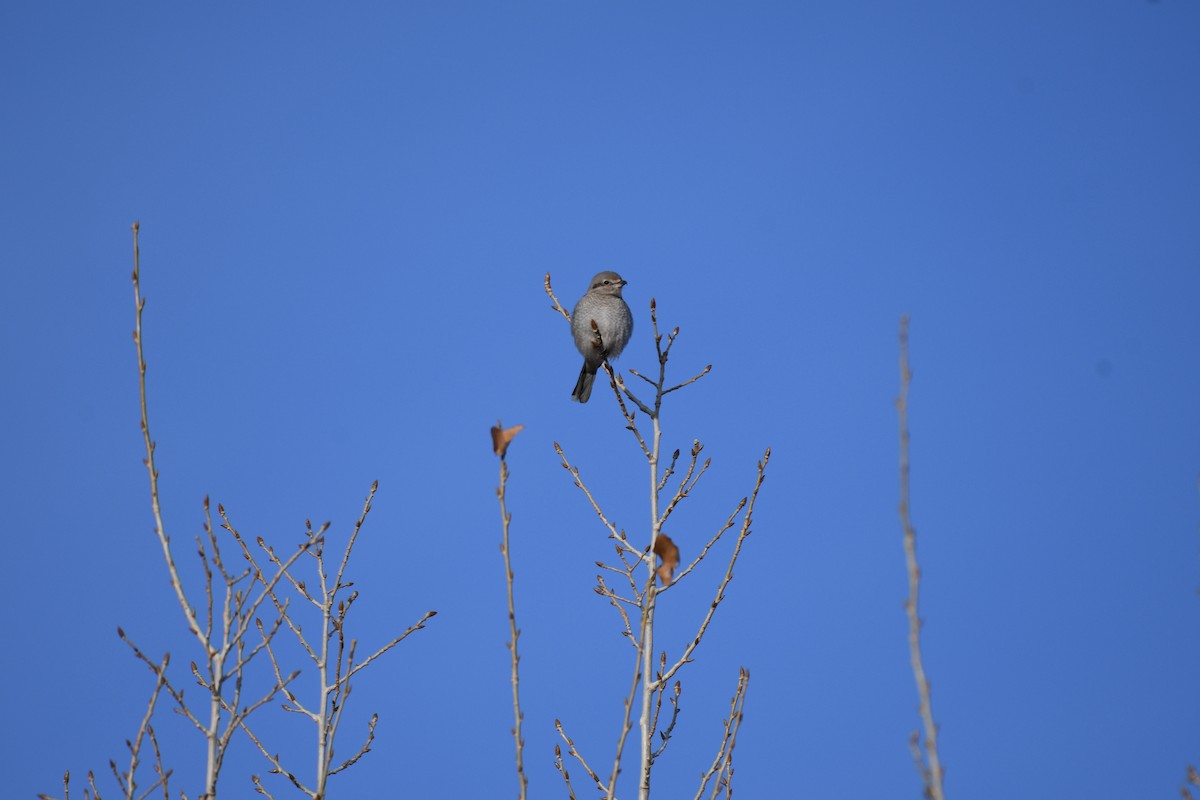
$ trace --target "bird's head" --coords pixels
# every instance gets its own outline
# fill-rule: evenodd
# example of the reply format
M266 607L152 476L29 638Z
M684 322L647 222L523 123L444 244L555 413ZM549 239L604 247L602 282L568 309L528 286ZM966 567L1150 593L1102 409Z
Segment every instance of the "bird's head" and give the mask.
M618 273L611 271L605 271L599 273L593 277L590 285L589 292L595 294L610 295L621 298L623 286L627 283Z

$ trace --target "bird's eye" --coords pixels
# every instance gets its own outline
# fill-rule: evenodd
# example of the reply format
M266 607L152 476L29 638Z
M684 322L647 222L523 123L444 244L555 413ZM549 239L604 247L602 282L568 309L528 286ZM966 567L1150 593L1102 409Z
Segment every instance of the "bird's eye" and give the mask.
M610 285L612 281L608 280L604 280L603 283L605 285Z

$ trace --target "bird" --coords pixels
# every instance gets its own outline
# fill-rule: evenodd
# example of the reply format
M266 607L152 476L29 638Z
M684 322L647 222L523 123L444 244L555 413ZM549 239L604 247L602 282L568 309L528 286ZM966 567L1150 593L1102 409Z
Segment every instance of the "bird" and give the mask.
M572 400L585 404L589 400L597 371L606 360L615 359L623 350L630 339L633 328L633 318L628 306L622 297L622 289L627 283L617 272L603 271L593 277L587 291L575 306L571 316L571 328L576 347L584 358L584 363L571 396ZM596 347L596 331L591 327L594 321L599 331L602 349Z

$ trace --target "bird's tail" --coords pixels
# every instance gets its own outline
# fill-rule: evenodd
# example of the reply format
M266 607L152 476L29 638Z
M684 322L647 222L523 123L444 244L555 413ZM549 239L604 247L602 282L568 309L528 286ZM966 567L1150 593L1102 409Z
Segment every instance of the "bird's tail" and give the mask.
M592 391L594 380L596 376L595 371L589 371L587 363L585 362L571 396L571 400L583 403L588 402Z

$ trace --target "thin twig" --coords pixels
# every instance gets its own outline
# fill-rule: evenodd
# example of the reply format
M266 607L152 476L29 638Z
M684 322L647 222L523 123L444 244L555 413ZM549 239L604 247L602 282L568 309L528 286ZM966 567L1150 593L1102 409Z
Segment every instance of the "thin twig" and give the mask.
M555 295L551 286L551 275L547 271L544 281L544 287L547 294L553 301L552 309L557 310L570 324L571 318L571 314L564 308Z
M160 673L159 665L143 653L127 636L122 628L118 627L117 631L120 639L132 649L136 658L144 663L155 674L156 679L162 676L164 687L176 702L176 712L189 719L201 733L205 733L205 728L189 709L183 700L183 692L175 688L165 674Z
M142 298L140 290L140 254L138 238L140 223L136 222L132 224L134 255L134 266L132 276L136 312L135 319L135 329L133 335L136 347L139 377L139 392L141 416L140 423L147 455L144 463L148 471L152 510L155 524L155 534L160 544L168 570L171 584L188 624L189 629L197 638L202 647L207 651L209 643L198 623L196 610L187 599L170 547L170 540L166 533L159 497L158 480L159 475L154 458L156 445L152 438L149 426L146 381L147 364L144 357L142 331L142 316L146 301Z
M268 579L259 566L245 540L232 524L223 506L218 503L218 511L222 519L222 527L230 533L241 548L244 559L249 563L255 580L262 584L262 589L251 604L239 616L240 624L235 636L239 639L244 636L262 603L269 598L274 599L274 590L279 581L286 577L290 578L289 570L296 561L314 548L323 545L323 537L330 524L326 522L319 530L313 531L309 525L307 538L286 561L281 561L259 536L257 543L268 553L272 564L276 567L275 574ZM280 611L282 618L287 619L286 602Z
M378 489L378 480L374 480L372 484L361 513L355 524L344 551L343 557L338 569L333 590L335 592L353 584L343 584L342 579L355 543L368 514L372 507L372 501Z
M69 800L69 793L70 773L69 770L64 772L63 783L64 800ZM39 793L37 796L38 800L55 800L55 798L43 793Z
M680 711L679 700L681 693L681 683L676 681L669 701L673 708L670 722L665 730L659 732L661 739L661 746L651 754L652 763L664 752L676 725ZM665 692L665 685L659 682L655 711L652 726L657 731L662 699ZM665 669L666 655L665 651L660 654L660 662L658 676L660 677Z
M693 570L703 559L709 551L719 540L725 532L732 528L736 521L737 516L748 502L748 498L743 497L724 524L705 545L693 561L683 570L677 574L671 584L660 587L659 592L667 591L673 586L677 585L682 578Z
M628 695L623 700L623 713L621 727L615 751L614 761L607 789L604 788L606 800L615 800L617 780L621 770L621 763L624 749L628 735L632 728L632 709L642 677L642 663L640 655L641 642L636 643L637 649L634 660L634 671Z
M653 742L652 706L658 680L652 679L657 591L656 541L661 532L661 519L659 510L658 473L662 434L660 416L662 378L666 358L660 355L660 375L654 413L650 415L652 426L650 453L648 459L650 530L648 549L644 557L647 570L639 638L639 654L642 664L642 692L641 713L639 718L640 750L639 800L649 800L651 779ZM655 303L652 299L651 306L657 344L661 341L653 311Z
M715 798L723 786L731 793L732 758L736 735L742 720L745 695L748 687L749 671L740 667L738 683L730 704L730 716L724 720L724 727L721 742L717 754L708 770L701 777L701 783L693 800L701 800L709 781L717 777L711 797Z
M652 417L656 414L655 410L650 408L637 397L627 386L620 375L614 375L613 379L616 385L625 396L632 402L648 417ZM632 421L632 417L627 411L623 401L618 398L620 400L622 411L626 413L628 418ZM630 369L630 373L649 381L634 370ZM636 429L630 428L638 437L641 441L641 435ZM642 443L643 450L648 456L649 453L643 440Z
M919 696L920 712L925 734L925 760L921 771L926 793L933 800L944 800L943 783L943 768L939 759L937 742L938 728L933 715L930 685L925 672L921 650L920 631L922 625L918 605L921 573L916 552L916 531L911 522L910 509L908 395L912 375L908 357L908 334L909 320L906 314L901 318L899 336L900 358L900 392L897 402L900 444L899 465L900 492L899 509L907 567L909 594L905 604L909 625L909 641L911 664Z
M712 368L711 364L705 367L700 373L684 382L675 386L663 390L663 395L676 391L699 380L708 374Z
M577 800L570 779L569 773L563 760L561 748L557 743L554 748L555 756L555 766L563 777L568 793L569 800ZM38 797L46 800L51 800L42 795Z
M253 572L279 616L269 632L259 618L254 621L262 640L257 648L266 649L276 681L275 691L282 691L288 702L282 706L285 711L301 714L311 720L316 728L317 769L311 789L284 765L279 755L271 752L246 723L244 713L233 718L272 766L271 772L286 776L297 789L315 800L326 797L328 778L350 767L372 749L378 716L374 714L368 724L365 741L351 756L335 766L334 745L352 689L351 678L421 628L437 611L428 611L414 624L360 662L356 658L357 640L347 639L346 628L348 614L358 597L358 591L342 592L354 586L345 577L351 553L371 509L378 485L375 481L368 495L335 571L327 571L325 557L325 534L328 522L315 531L306 519L306 542L284 562L260 537L257 541L276 571L268 580L243 538L225 518L225 525L240 544ZM282 622L286 624L317 669L319 693L311 705L306 705L287 687L297 673L284 678L272 641ZM279 586L284 580L315 606L320 616L320 640L310 639L293 616L287 600L281 598ZM317 585L312 591L294 573L294 563L305 552L316 561ZM255 778L256 791L267 794L260 780ZM247 713L265 702L268 697L247 708Z
M756 482L747 504L743 522L724 576L718 587L715 598L703 619L696 635L686 648L680 658L663 676L658 682L667 681L686 663L691 660L691 655L699 644L718 607L725 597L724 593L733 577L733 571L743 543L751 532L753 513L757 496L765 477L765 470L770 457L771 449L767 448L761 461L758 462Z
M144 717L132 742L128 742L131 758L128 771L122 781L122 776L118 774L118 780L122 783L127 800L135 800L137 787L136 780L136 771L140 761L140 747L150 728L150 721L153 716L157 700L166 682L165 672L170 660L169 653L164 655L162 662L155 668L156 676L155 685L149 700ZM165 779L160 775L159 779L140 797L145 797ZM154 746L156 757L158 753L156 741Z
M152 438L149 423L142 315L147 301L141 296L140 271L139 222L132 225L134 266L132 277L135 305L135 342L139 376L140 425L146 452L144 463L147 469L155 531L166 564L170 583L187 621L188 628L200 645L204 657L191 663L191 672L207 694L208 714L194 710L184 702L183 692L173 686L161 670L120 633L139 658L155 671L165 689L176 700L176 711L193 723L206 740L207 759L202 798L215 798L219 773L232 736L245 717L268 701L286 682L277 683L264 698L248 706L242 706L243 676L249 661L268 645L278 626L278 622L262 643L247 650L245 639L258 605L273 592L275 578L269 583L255 564L237 573L226 567L212 521L209 499L204 500L204 538L196 536L197 552L203 574L204 620L201 624L196 606L188 599L172 552L163 517L158 484L159 475L155 461L156 444ZM131 799L135 790L132 774L122 788ZM214 595L218 575L225 592L219 599ZM225 519L225 523L245 552L245 544ZM262 583L262 590L252 599L254 585ZM159 769L161 783L165 784L168 773ZM224 509L218 506L224 519Z
M263 785L259 776L257 775L252 775L251 778L257 792L257 793L265 796L270 800L274 800L274 797L266 789Z
M673 453L669 464L661 476L656 490L661 493L665 487L668 480L674 474L681 451L677 448ZM693 458L693 467L695 462Z
M670 721L666 729L659 732L661 739L661 745L652 755L652 759L657 759L665 750L675 728L681 708L679 704L679 699L681 691L681 683L676 681L673 693L669 699L673 707ZM663 692L660 689L660 697Z
M309 797L313 797L315 793L304 785L295 774L283 767L278 755L274 755L269 752L258 738L246 725L243 720L241 726L243 730L264 756L272 765L271 773L285 775L297 789ZM255 782L257 785L259 779L255 778Z
M603 792L609 792L608 788L600 781L599 777L586 761L576 748L572 739L565 734L561 721L556 719L555 724L556 729L561 737L567 745L569 754L577 760L582 766L595 783L597 788Z
M631 402L635 403L644 414L650 416L653 412L647 407L625 386L622 376L613 373L606 361L605 367L609 372L614 385L618 389L615 393L622 415L626 421L626 429L633 433L644 455L649 459L652 455L635 421L635 412L629 410L622 395L628 396Z
M735 706L734 719L729 736L729 745L725 760L724 775L720 780L726 791L726 800L731 800L733 788L732 781L734 772L733 759L738 733L744 717L744 707L749 681L749 671L744 668L739 668L739 683Z
M348 682L351 677L367 667L373 661L417 631L425 628L425 624L428 620L437 615L438 611L430 610L423 615L420 620L409 627L405 631L388 643L380 648L361 663L348 670L345 676L337 680L335 685L339 686Z
M696 467L699 454L703 450L703 446L698 440L694 440L688 470L681 480L674 495L663 512L660 521L660 526L664 524L676 506L693 490L700 479L707 471L711 464L711 459L707 459L696 474ZM674 458L671 465L674 466Z
M510 543L510 531L511 515L506 508L506 486L509 473L504 457L500 458L500 480L497 492L502 522L502 537L501 550L504 560L510 633L510 640L508 644L511 660L511 677L514 721L513 734L515 745L515 756L520 800L526 800L528 781L523 768L523 755L524 743L522 735L523 714L520 703L519 686L519 660L518 643L520 632L515 621L514 576L511 564ZM549 274L547 274L547 288L549 285Z
M163 800L169 800L169 778L173 774L173 770L166 770L163 765L161 751L159 747L157 737L152 726L147 726L147 733L152 744L155 760L154 770L158 778L157 784L161 787L163 795ZM149 795L149 789L144 797Z
M339 766L330 770L329 774L332 776L346 769L354 764L364 755L371 750L370 746L373 741L378 720L378 714L374 714L368 724L368 733L366 741L360 748L355 755L348 759Z
M571 465L566 457L562 447L555 441L554 447L561 460L563 467L573 476L575 484L583 493L602 522L609 531L610 537L616 541L619 547L625 548L632 553L636 553L641 557L641 553L630 546L625 537L608 518L594 497L581 478L578 468Z

